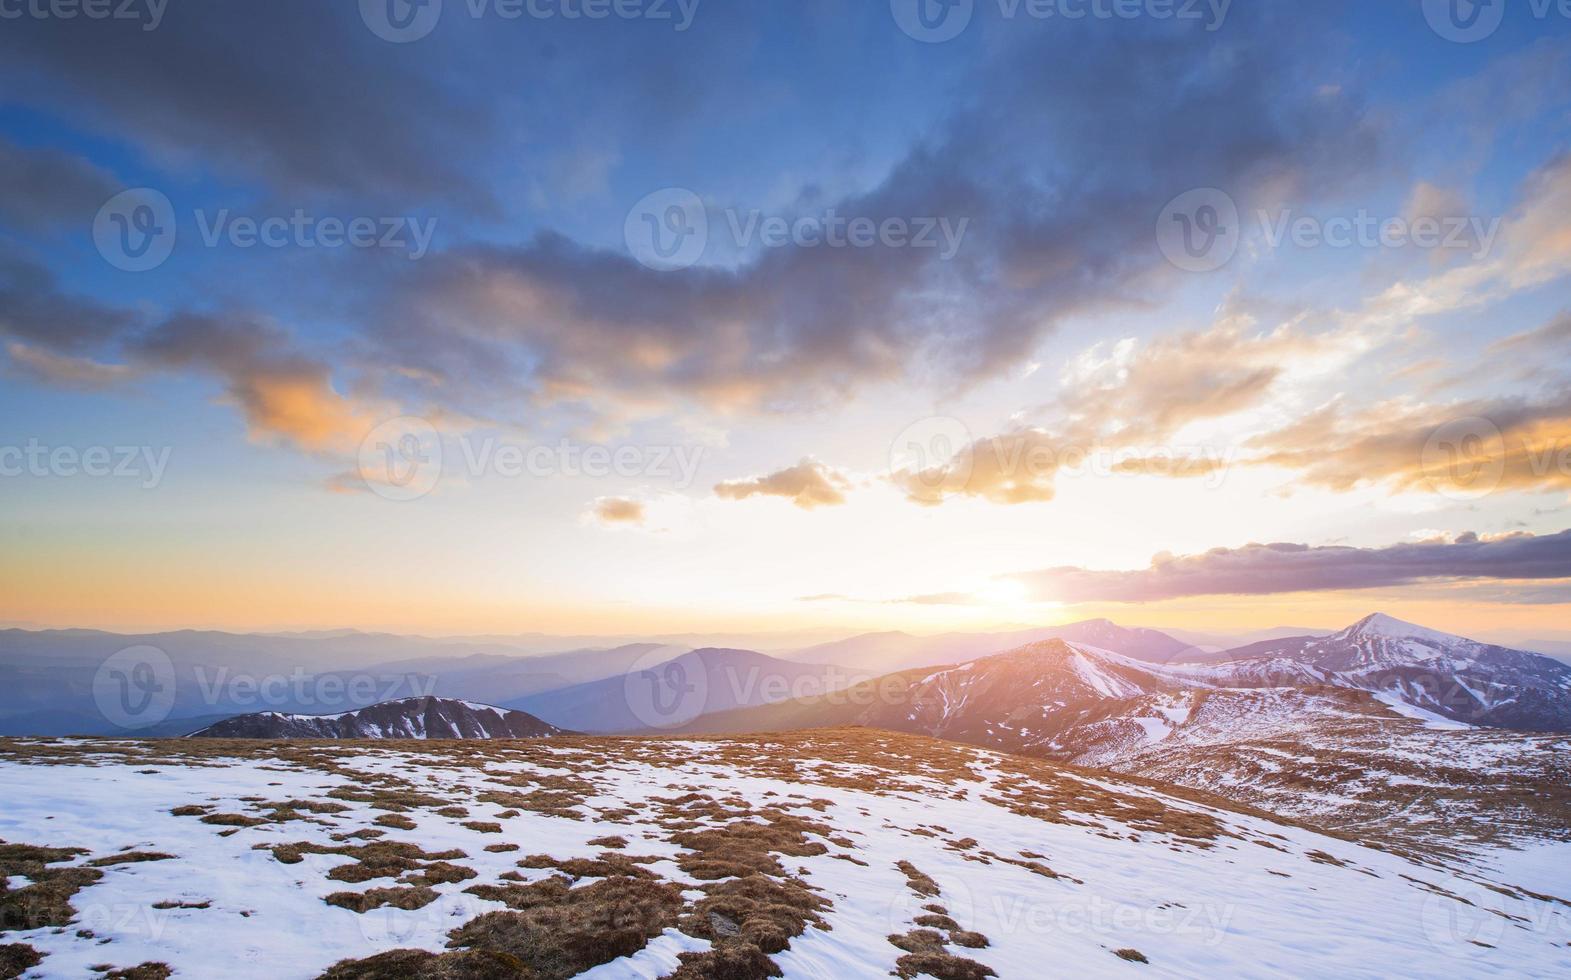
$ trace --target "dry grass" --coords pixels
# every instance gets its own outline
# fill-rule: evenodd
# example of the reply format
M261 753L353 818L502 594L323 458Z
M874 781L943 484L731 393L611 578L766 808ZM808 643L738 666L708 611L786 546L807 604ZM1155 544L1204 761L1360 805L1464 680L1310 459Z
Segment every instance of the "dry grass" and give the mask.
M106 867L124 864L168 860L176 859L176 855L159 852L147 852L131 851L92 860L86 863L92 867Z
M389 907L406 910L421 909L438 898L437 893L428 886L393 888L375 888L362 892L338 892L328 895L324 900L329 904L362 913L378 908Z
M62 848L0 842L0 933L51 927L62 927L70 923L76 914L70 902L79 890L103 878L103 871L85 867L48 867L78 857L88 852L77 848ZM18 889L8 888L6 878L25 877L30 884Z
M0 944L0 980L9 980L20 976L27 970L41 963L43 958L39 952L28 944Z
M664 980L763 980L784 975L779 967L755 946L744 943L720 942L713 950L701 953L681 953L679 968L667 976Z
M943 936L931 930L917 929L901 935L888 936L889 942L905 952L897 961L894 975L905 979L928 976L942 980L980 980L998 975L990 967L970 959L954 955L945 950Z
M434 954L423 950L397 949L360 960L341 961L328 969L319 980L530 980L537 975L516 958L502 953L480 950Z
M147 962L134 967L122 969L113 969L105 972L103 980L166 980L173 974L173 970L166 964L161 962Z
M486 913L451 933L450 947L494 951L515 957L544 980L564 980L594 966L634 953L676 922L683 903L679 887L637 878L609 878L573 889L559 877L528 885L483 886L469 890L483 897L504 901L513 911Z

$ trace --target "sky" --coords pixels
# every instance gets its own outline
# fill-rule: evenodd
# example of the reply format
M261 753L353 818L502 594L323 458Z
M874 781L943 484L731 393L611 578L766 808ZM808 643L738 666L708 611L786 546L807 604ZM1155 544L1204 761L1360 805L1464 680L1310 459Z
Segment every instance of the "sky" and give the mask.
M1375 609L1457 633L1571 638L1571 18L1551 4L1214 2L1151 0L759 0L130 1L106 6L0 1L0 621L49 627L387 630L436 634L985 629L1095 618L1203 631L1345 625Z

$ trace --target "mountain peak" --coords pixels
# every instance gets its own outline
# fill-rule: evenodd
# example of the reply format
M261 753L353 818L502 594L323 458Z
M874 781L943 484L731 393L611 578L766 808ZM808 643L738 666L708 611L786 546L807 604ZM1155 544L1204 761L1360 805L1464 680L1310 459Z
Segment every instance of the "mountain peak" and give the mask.
M1344 631L1342 635L1349 638L1360 637L1379 637L1399 639L1422 639L1434 641L1457 641L1458 637L1397 619L1384 613L1375 613L1366 617Z

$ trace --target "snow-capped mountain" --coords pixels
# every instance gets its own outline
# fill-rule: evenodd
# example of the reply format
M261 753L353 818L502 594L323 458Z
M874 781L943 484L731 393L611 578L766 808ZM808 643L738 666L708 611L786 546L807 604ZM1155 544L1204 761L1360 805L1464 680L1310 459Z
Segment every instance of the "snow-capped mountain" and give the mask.
M191 734L190 738L322 739L503 739L534 738L563 734L562 730L526 713L473 702L433 697L415 697L382 702L365 708L331 715L308 715L265 712L236 716Z
M1053 640L955 666L889 675L831 698L810 699L702 718L688 730L709 733L794 729L851 724L929 735L1010 752L1159 778L1275 810L1382 833L1407 846L1450 846L1456 838L1533 840L1544 834L1564 834L1564 813L1571 809L1569 740L1508 730L1513 725L1540 732L1571 731L1571 670L1548 658L1481 644L1377 616L1328 637L1273 643L1271 649L1216 663L1152 664L1093 647ZM1488 709L1475 715L1443 698L1452 689L1490 696Z
M1369 690L1401 711L1404 706L1467 724L1531 731L1571 732L1571 667L1551 657L1477 642L1375 614L1331 636L1290 638L1240 648L1209 668L1220 686L1305 686L1313 678L1326 685Z

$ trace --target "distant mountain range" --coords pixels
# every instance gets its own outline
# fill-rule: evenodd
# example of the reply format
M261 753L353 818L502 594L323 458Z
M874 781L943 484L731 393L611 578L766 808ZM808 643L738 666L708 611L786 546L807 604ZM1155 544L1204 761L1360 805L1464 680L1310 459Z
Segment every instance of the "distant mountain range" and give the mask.
M1098 647L1053 639L951 666L898 671L832 695L706 715L682 729L691 734L734 734L857 725L922 735L1168 780L1282 812L1316 816L1341 826L1368 828L1424 820L1474 839L1532 837L1559 825L1571 794L1558 789L1571 773L1566 738L1521 733L1571 733L1571 667L1549 657L1478 643L1375 614L1333 635L1274 640L1217 655L1159 664Z
M1016 749L1052 747L1063 733L1126 711L1130 701L1188 691L1281 688L1308 690L1335 688L1362 692L1399 713L1425 720L1541 732L1571 732L1571 666L1541 655L1502 648L1438 632L1377 614L1329 636L1272 640L1220 654L1193 654L1162 663L1083 643L1049 640L938 670L899 671L855 688L843 697L813 698L697 719L692 731L717 732L864 723Z
M932 636L916 636L901 632L869 633L792 652L793 660L842 666L870 672L889 673L914 668L964 662L1054 638L1109 649L1140 660L1163 663L1203 652L1192 644L1156 630L1125 628L1103 618L1059 626L995 633L949 633Z
M586 732L617 733L673 729L705 714L791 699L795 695L829 693L870 677L867 671L854 672L833 665L800 663L773 657L753 651L711 648L691 651L669 660L645 664L633 672L505 702L510 707L529 712L555 724Z
M543 653L497 643L345 632L246 635L197 631L128 636L86 630L0 631L0 735L121 734L166 737L262 708L287 716L359 709L397 698L428 696L500 705L578 731L617 732L732 725L726 712L764 709L746 724L796 726L821 714L810 697L844 690L877 676L894 685L922 681L937 668L972 663L1059 640L1097 657L1105 653L1121 659L1085 669L1160 694L1197 687L1330 686L1361 689L1409 710L1467 723L1527 730L1565 731L1565 664L1550 658L1453 637L1383 617L1373 617L1337 634L1278 636L1220 652L1158 630L1126 628L1105 620L999 633L953 633L924 637L898 632L870 633L773 656L753 650L712 647L696 650L654 642ZM147 724L121 726L102 709L106 661L120 650L152 647L168 659L153 680L171 699ZM1081 689L1064 688L1045 701L1097 714L1107 709L1074 668L1037 664L1028 691L1078 681ZM829 711L836 721L857 721L858 711ZM1050 729L1069 724L1074 711L1058 712ZM1014 671L1021 682L1032 667Z
M302 739L510 739L537 738L565 734L562 730L526 713L473 702L433 697L417 697L388 701L357 710L329 715L305 715L264 712L237 716L192 733L193 738Z

